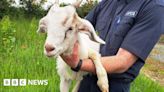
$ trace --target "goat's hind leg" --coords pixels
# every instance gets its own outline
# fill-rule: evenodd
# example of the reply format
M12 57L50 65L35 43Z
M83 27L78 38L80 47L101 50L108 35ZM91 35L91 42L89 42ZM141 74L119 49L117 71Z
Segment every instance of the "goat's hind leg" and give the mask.
M90 56L88 57L92 59L96 69L96 73L98 78L98 80L97 84L102 92L109 92L109 87L108 82L107 73L101 62L100 57L101 59L101 55L97 52L91 49L89 49L88 55Z

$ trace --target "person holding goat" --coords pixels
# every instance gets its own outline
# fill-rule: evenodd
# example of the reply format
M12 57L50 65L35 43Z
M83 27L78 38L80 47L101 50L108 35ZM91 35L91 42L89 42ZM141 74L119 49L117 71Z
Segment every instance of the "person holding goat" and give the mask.
M101 39L102 39L107 43L100 46L100 50L101 56L102 54L101 61L103 66L108 73L109 87L109 92L130 92L130 86L131 82L135 80L144 64L146 59L156 43L159 39L163 29L164 29L164 21L162 21L164 18L164 0L102 0L85 18L90 21L94 27ZM79 59L78 54L78 42L74 46L74 54L70 56L62 56L62 57L68 65L78 72L79 71L86 71L92 73L92 75L85 75L82 80L79 88L78 92L101 92L97 84L97 79L95 67L91 59L87 59L81 60ZM80 60L80 64L79 63Z

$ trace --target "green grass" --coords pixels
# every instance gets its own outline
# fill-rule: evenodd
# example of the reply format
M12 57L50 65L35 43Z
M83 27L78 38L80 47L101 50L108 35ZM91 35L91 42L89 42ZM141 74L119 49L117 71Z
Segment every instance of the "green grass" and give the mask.
M131 88L131 92L164 92L164 87L161 86L157 83L153 81L144 75L142 74L141 73L133 83L132 82Z
M164 33L160 38L159 42L162 43L164 43Z
M45 37L45 35L40 35L36 33L37 28L38 20L34 19L30 21L22 18L23 19L16 20L12 20L16 26L16 42L12 53L14 54L12 55L7 55L3 57L0 57L0 92L53 92L59 92L59 78L56 71L54 59L52 58L50 59L44 56L43 52L43 48ZM15 78L22 79L20 78L27 79L38 79L43 80L48 79L48 86L36 86L16 87L6 87L2 86L3 80L5 78L13 78L11 79Z
M15 19L11 21L15 24L16 32L16 41L11 55L0 56L0 92L59 92L59 82L60 80L58 75L57 75L55 62L53 58L47 58L43 53L43 48L45 37L47 35L41 35L36 33L37 28L38 24L38 20L34 18L34 19L31 20L27 19L22 18L18 19ZM159 86L158 84L153 82L149 79L143 75L140 75L132 85L131 92L164 92L163 87ZM30 86L20 87L22 86L14 87L4 87L3 84L3 79L8 79L6 78L12 79L16 78L17 79L38 79L43 80L47 79L48 81L48 85L44 86ZM0 53L4 53L2 52L0 52Z

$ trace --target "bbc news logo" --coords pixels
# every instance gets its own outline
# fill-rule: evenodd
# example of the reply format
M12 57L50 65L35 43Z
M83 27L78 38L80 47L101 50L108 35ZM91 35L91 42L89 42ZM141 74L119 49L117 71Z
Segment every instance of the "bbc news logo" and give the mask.
M44 86L48 85L48 80L33 80L19 79L3 79L3 85L6 86L20 86L33 85L46 85Z

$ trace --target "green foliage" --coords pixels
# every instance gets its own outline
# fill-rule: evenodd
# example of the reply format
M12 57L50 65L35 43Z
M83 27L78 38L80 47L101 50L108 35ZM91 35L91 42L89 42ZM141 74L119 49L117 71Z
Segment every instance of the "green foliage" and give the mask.
M37 29L37 26L38 22L36 18L34 18L36 17L32 18L30 25L30 30Z
M138 77L131 85L131 91L129 92L164 92L164 87L161 86L157 83L153 81L144 75L142 74L141 73L139 77L138 75Z
M15 34L16 34L16 39L17 39L14 46L13 51L11 51L12 55L5 54L5 52L0 52L0 53L4 53L6 56L7 57L2 59L2 57L0 54L0 70L1 68L0 75L0 92L59 92L59 85L58 85L60 80L57 74L56 68L55 67L55 63L53 58L51 59L47 58L43 53L43 48L45 39L45 35L43 34L37 34L36 29L37 31L38 23L38 19L34 18L32 18L32 20L25 18L22 18L18 19L13 19L12 21L15 25L16 30L17 30ZM3 79L7 78L11 79L12 78L18 78L18 79L22 78L34 80L34 79L43 80L48 80L48 85L46 86L26 86L20 87L22 86L14 87L7 87L3 86L2 87ZM7 22L6 25L7 25L11 24ZM0 45L0 48L2 48L2 45Z
M16 40L15 35L16 29L15 31L14 25L10 20L8 16L6 16L1 20L0 24L1 28L0 26L0 38L1 36L0 43L1 41L0 46L1 44L0 52L3 52L5 54L13 54L9 52L13 51L12 50L14 46Z
M164 43L164 33L160 38L159 42L162 43Z
M11 18L16 17L16 18L19 17L23 17L21 16L29 18L35 17L39 18L44 16L47 12L47 10L44 10L41 6L43 5L46 0L41 0L40 3L35 3L34 4L35 0L20 0L20 5L24 7L14 7L10 5L15 3L11 1L15 1L13 0L1 0L0 3L0 20L3 16L7 15L13 17ZM94 6L98 4L98 1L92 1L88 3L84 3L81 7L77 9L77 11L80 17L85 17L88 13ZM63 3L59 6L63 6L61 7L68 5L68 4Z
M15 2L14 2L15 0L1 0L0 3L0 19L4 18L2 17L7 15L13 17L11 18L15 17L18 18L16 17L21 17L23 16L29 18L31 18L35 16L39 18L44 16L45 15L47 11L46 11L41 7L44 3L46 0L40 0L40 1L39 3L35 3L36 0L20 0L20 6L22 7L15 7L10 5L15 4Z
M46 13L45 12L41 6L42 6L45 1L46 0L40 0L40 2L39 3L35 3L35 0L20 0L20 4L25 7L23 8L25 13L26 16L27 14L27 17L31 17L35 16L40 17L44 17L42 16Z
M9 9L10 4L9 3L7 0L0 0L0 19L7 14L7 13Z
M82 17L82 18L86 16L90 10L94 8L94 5L95 7L98 3L98 1L91 1L90 3L86 3L81 6L81 7L77 9L77 11L80 17Z
M9 7L9 9L6 15L10 17L10 18L14 18L23 17L25 16L25 12L24 8L18 7Z
M10 5L15 3L11 1L15 1L13 0L1 0L0 3L0 20L3 16L7 15L13 17L11 18L15 17L17 18L18 17L23 17L21 16L29 18L35 17L40 18L44 16L47 12L47 10L45 10L41 7L44 3L47 0L41 0L40 3L35 3L35 0L20 0L20 5L24 7L14 7ZM85 17L88 13L94 6L98 4L98 2L97 1L93 1L88 3L83 4L80 8L77 9L77 11L80 17ZM63 3L59 6L63 6L61 7L68 5L68 4Z

